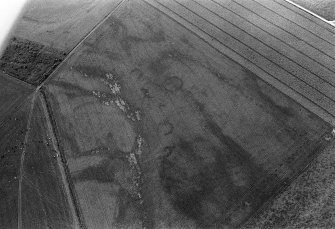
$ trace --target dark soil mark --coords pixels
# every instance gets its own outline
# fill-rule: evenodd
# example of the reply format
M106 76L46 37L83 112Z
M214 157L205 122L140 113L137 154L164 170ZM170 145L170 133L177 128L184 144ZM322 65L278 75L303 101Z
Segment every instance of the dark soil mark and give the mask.
M120 189L118 193L117 199L118 213L115 217L115 223L116 227L114 228L124 228L125 226L123 225L128 224L129 224L129 219L126 218L126 216L128 209L134 206L136 209L140 209L140 208L139 204L135 201L133 199L125 189ZM131 218L135 221L135 217Z
M93 166L85 169L77 174L73 174L72 177L75 182L86 181L94 180L99 182L102 183L106 183L115 182L115 176L114 178L115 170L114 166L110 165L109 166L110 161L104 161L103 163L97 166ZM119 163L127 163L125 162L119 161ZM114 160L114 162L116 161L118 160Z
M77 97L88 96L92 96L92 92L88 90L82 88L74 84L69 83L65 82L57 81L53 81L51 84L60 88L63 90L64 90L64 94L70 99L73 99Z
M120 53L119 55L119 53L108 50L105 50L104 53L110 60L118 61L122 60L122 57Z
M99 154L101 156L107 157L109 156L111 152L109 148L103 145L102 145L100 146L99 146L90 150L83 152L80 153L80 157L85 156L90 156ZM122 155L123 153L121 152L118 154L115 152L113 154L114 156L112 157L115 157L115 155L119 155L119 154Z
M166 40L164 32L161 30L157 32L154 32L152 36L148 39L147 40L148 42L152 42L157 43L162 42Z
M334 14L335 6L335 2L332 0L294 0L292 1L302 6L323 18L326 20L330 21L334 21L335 19L335 12Z
M183 35L180 39L183 43L187 45L191 48L194 48L193 44L184 36Z
M247 152L230 137L226 135L224 135L221 129L214 121L210 120L209 119L206 123L206 128L220 141L223 146L227 146L235 155L238 159L241 164L245 163L247 165L256 164L251 161L251 159L250 154Z
M244 86L248 89L249 93L252 97L264 111L271 115L274 119L280 126L284 126L287 134L294 140L296 140L306 135L306 129L305 131L306 126L302 125L301 120L299 120L299 115L291 108L278 105L268 94L266 94L257 81L258 77L253 73L249 70L245 69L247 76L244 80ZM294 119L294 122L290 122L290 119ZM268 84L264 86L269 87ZM277 90L273 88L272 90Z
M322 140L318 141L305 140L308 138L304 136L299 137L304 139L300 140L301 144L301 146L292 154L285 160L285 164L295 173L300 172L302 167L303 168L311 162L319 153L323 151L326 145L326 142Z
M241 95L242 95L247 99L256 102L257 106L263 109L267 113L273 117L274 121L278 123L280 126L284 126L285 131L291 138L295 140L302 137L302 136L306 136L305 126L298 120L299 115L295 110L290 107L281 106L271 97L269 93L275 93L279 96L283 96L280 92L265 83L257 76L252 72L247 69L243 69L246 75L242 81L236 81L236 82L218 71L208 62L204 67L225 84L233 88ZM265 84L262 86L261 84Z
M128 159L125 153L121 152L114 152L106 159L98 165L89 167L77 173L72 175L73 179L75 183L82 181L90 181L94 180L100 183L105 183L112 184L116 185L120 187L115 194L111 193L111 195L115 195L117 199L117 206L113 206L117 209L117 213L114 217L113 215L114 223L119 226L116 228L122 228L130 222L126 222L126 214L129 208L135 208L138 213L138 217L140 217L141 208L141 201L140 196L137 195L137 187L133 182L136 175L129 164ZM117 174L122 174L118 177Z
M245 97L250 100L256 100L258 104L257 105L264 109L268 113L272 115L275 119L285 124L290 117L294 117L296 115L294 110L289 107L284 107L277 104L270 96L263 92L261 87L257 81L258 77L252 72L247 69L243 69L247 76L242 82L236 82L218 71L208 62L205 67L213 75L225 84L233 88L238 92Z
M95 43L93 44L86 41L84 43L87 48L83 53L86 55L95 55L98 53L103 55L107 57L109 60L114 61L118 61L122 60L122 56L121 54L108 49L109 48L99 46Z
M271 97L263 92L260 86L257 81L258 77L253 73L247 69L244 69L244 70L248 77L245 78L244 82L246 87L250 89L253 93L253 95L256 95L256 99L257 99L263 102L263 108L270 112L279 120L281 120L283 116L284 117L291 117L295 115L295 111L292 109L288 107L284 107L277 104L276 103Z
M148 41L154 42L155 43L162 42L166 40L166 35L163 30L155 31L154 25L153 24L151 20L149 21L145 20L144 21L142 17L139 17L135 15L129 15L135 17L136 19L137 20L147 28L149 33L151 34L151 36ZM155 27L158 28L162 28L162 26L160 24L159 18L156 18L155 23Z
M191 62L196 61L192 56L189 56L181 52L176 49L171 49L167 50L161 51L157 59L151 62L148 66L149 71L154 75L157 76L161 75L167 71L168 67L166 62L170 60L171 61L180 62L187 61Z
M176 76L172 76L165 80L165 81L163 85L164 85L165 89L171 92L175 92L182 89L183 85L183 81L178 77Z
M248 92L243 89L239 84L240 83L233 82L235 81L231 79L224 74L220 72L215 68L212 65L209 61L206 61L206 65L199 63L200 64L205 68L214 76L219 80L225 84L233 88L238 92L242 94L243 96L248 97Z
M65 57L66 53L43 45L38 43L23 39L19 38L13 38L5 50L3 55L0 60L0 69L6 73L17 78L26 82L34 85L38 85L44 81L62 61Z
M149 89L145 88L141 88L141 91L144 97L147 98L153 98L150 94L150 93Z
M237 205L238 207L237 211L246 211L245 215L251 213L246 208L244 193L254 185L257 180L264 174L251 160L245 151L235 142L229 137L222 134L218 127L210 123L208 128L222 141L222 146L217 146L210 143L201 137L196 137L191 141L184 139L179 139L175 145L169 146L164 149L164 155L161 162L160 177L162 185L168 194L173 205L177 212L181 213L197 222L198 226L204 228L213 227L218 228L231 224L231 218ZM214 160L206 160L206 157L214 158Z
M201 103L195 100L195 104L199 107L202 107L199 110L203 116L206 129L210 131L221 142L222 146L226 146L227 149L234 154L234 159L238 162L234 165L238 165L249 175L248 178L252 185L250 186L241 193L239 198L240 202L237 201L230 210L232 216L241 209L248 207L250 210L243 215L240 220L233 223L230 225L237 226L241 225L249 219L253 214L257 214L261 206L272 198L282 190L281 187L286 186L291 182L287 179L282 179L276 175L269 173L262 168L252 159L250 154L246 151L230 137L224 134L219 125L212 120L212 116L206 112L206 107ZM283 163L284 164L292 169L288 177L294 176L311 161L316 154L321 151L324 146L324 142L317 141L308 139L305 129L298 127L299 128L290 127L288 123L282 123L286 126L285 130L288 134L292 134L292 137L296 137L300 147L293 152L292 156L285 160ZM287 113L286 109L278 105L267 95L263 92L257 82L253 82L258 86L253 88L253 90L258 89L251 94L255 100L255 92L256 94L256 98L263 105L265 104L276 112L276 115L286 116L286 118L291 117L291 115L295 116L294 111L290 111ZM232 159L226 157L225 160L226 162ZM278 116L272 115L276 118L280 118ZM252 90L250 88L246 90Z
M99 78L104 79L106 78L107 70L106 72L103 68L94 66L80 65L75 65L77 66L73 66L73 70L74 69L83 75L89 76L91 78Z
M248 152L231 137L226 135L218 124L213 121L213 117L206 111L206 106L194 98L192 94L185 91L185 96L190 98L194 103L197 110L203 118L203 125L213 136L219 140L220 145L214 145L198 137L191 141L181 139L179 142L187 142L188 148L179 143L166 148L165 155L161 163L161 170L160 175L163 187L170 196L173 205L177 211L182 213L197 222L199 227L206 228L211 227L220 228L225 225L234 226L238 226L242 224L266 202L277 193L284 181L277 176L269 173L256 163ZM198 159L199 155L213 155L216 161L209 163L202 158Z
M174 125L168 120L167 119L165 120L159 124L160 126L161 131L162 131L165 136L172 134L174 129Z
M34 18L27 16L23 16L22 19L26 21L36 23L36 24L41 23L40 21Z
M130 187L134 186L133 182L133 176L136 176L135 171L134 172L132 166L129 162L128 154L120 151L116 151L110 152L109 153L106 158L99 164L95 166L91 166L79 172L72 174L73 180L76 182L86 181L90 181L94 180L101 183L112 183L120 185L122 187ZM135 187L129 188L128 192L137 198L137 195L134 194L135 190ZM115 174L124 174L120 177ZM92 150L91 155L95 155ZM88 153L85 154L88 155Z
M165 72L167 71L168 67L167 65L160 60L159 59L153 62L149 65L149 70L155 75L161 75Z
M112 33L113 38L117 38L120 39L120 43L121 47L126 53L129 56L131 56L131 49L133 45L133 44L146 42L150 42L157 43L165 41L165 35L163 31L161 30L157 32L156 32L152 30L149 32L150 37L142 38L132 35L130 35L126 25L123 24L121 20L113 17L110 17L108 20Z

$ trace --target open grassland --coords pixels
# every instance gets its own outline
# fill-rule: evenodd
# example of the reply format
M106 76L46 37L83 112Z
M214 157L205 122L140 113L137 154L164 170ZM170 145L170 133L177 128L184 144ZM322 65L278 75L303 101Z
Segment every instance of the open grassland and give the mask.
M323 136L330 132L330 126L295 102L264 82L255 74L215 50L181 26L144 3L139 1L132 1L124 5L92 34L48 83L45 88L57 129L61 148L65 154L86 225L90 228L141 228L179 228L239 226L244 222L303 169L327 144Z

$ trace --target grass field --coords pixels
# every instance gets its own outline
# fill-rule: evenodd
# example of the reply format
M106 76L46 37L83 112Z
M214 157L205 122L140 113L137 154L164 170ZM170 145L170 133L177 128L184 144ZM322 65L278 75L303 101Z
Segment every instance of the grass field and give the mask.
M330 131L330 126L229 58L219 54L207 44L168 18L141 2L134 1L123 6L90 36L77 51L48 83L46 88L62 147L65 153L86 224L90 228L136 227L177 228L237 226L244 222L306 166L325 145L324 135Z

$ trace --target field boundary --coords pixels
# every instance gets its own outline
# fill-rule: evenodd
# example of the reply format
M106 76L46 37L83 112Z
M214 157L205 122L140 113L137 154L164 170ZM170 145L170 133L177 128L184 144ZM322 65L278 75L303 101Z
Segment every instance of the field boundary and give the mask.
M30 101L29 113L27 126L26 127L26 131L22 148L22 151L20 159L20 164L18 178L18 216L17 221L18 229L22 229L22 185L24 173L24 165L26 150L27 140L28 142L31 126L31 122L34 111L37 94L38 93L34 92Z
M32 90L36 89L36 85L35 87L34 85L19 79L2 71L0 71L0 76L7 79L12 82L20 85Z
M165 6L162 5L154 0L141 0L146 4L152 7L153 9L158 11L192 33L197 37L203 41L215 50L220 54L228 57L235 62L254 73L261 79L268 84L278 90L282 93L289 97L308 110L320 118L333 126L335 125L335 115L333 114L327 109L321 106L310 98L309 98L302 92L297 91L291 86L279 79L260 67L255 64L230 48L224 44L218 39L203 31L195 25L185 19L169 9L165 9Z
M305 167L304 167L293 176L289 179L280 187L278 189L265 203L263 203L261 207L249 217L245 220L245 222L240 226L245 229L250 228L250 225L255 218L259 216L262 212L271 206L276 197L288 189L296 179L302 175L306 170L308 170L317 157L323 153L327 147L331 147L331 145L335 143L334 135L331 140L328 141L324 139L329 135L329 133L325 133L321 138L319 142L320 146L316 151L312 153L312 155L309 160Z
M119 9L123 3L130 0L121 0L110 13L107 14L99 23L94 26L92 30L87 33L75 46L67 55L64 59L54 70L38 87L39 88L41 87L49 81L51 80L51 79L67 61L68 60L72 57L72 55L90 35L106 21L115 11Z
M312 18L317 18L317 19L322 21L322 22L327 24L335 28L335 27L331 22L333 21L329 21L319 15L308 9L290 0L283 0L306 13L312 16L314 17ZM320 24L313 20L309 17L307 18L315 23ZM278 0L273 0L275 1L282 5L284 4L279 3ZM299 13L297 13L300 14L300 15L306 17L303 15ZM325 28L325 29L329 30L326 28Z
M50 130L49 130L54 147L58 154L57 159L58 164L61 171L63 183L64 183L64 187L66 191L70 206L72 207L71 212L74 213L74 217L75 223L79 228L83 229L87 229L83 214L80 205L74 186L69 169L67 165L67 160L59 139L58 129L55 121L53 118L53 113L52 108L49 103L47 96L47 92L42 87L39 91L41 95L41 100L44 112L47 122L47 124Z

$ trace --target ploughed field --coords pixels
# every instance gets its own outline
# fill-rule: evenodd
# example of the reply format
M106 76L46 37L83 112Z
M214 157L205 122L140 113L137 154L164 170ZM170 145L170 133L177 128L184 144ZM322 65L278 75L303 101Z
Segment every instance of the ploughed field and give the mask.
M63 43L50 43L47 38L25 37L27 43L39 51L35 54L17 51L15 44L24 38L17 38L9 47L2 58L15 61L8 61L0 80L5 90L0 98L0 107L7 110L0 118L0 152L1 174L5 174L1 180L0 193L0 224L10 228L211 228L239 227L247 222L299 175L308 165L329 143L331 126L296 102L264 81L256 74L214 49L210 42L206 42L180 24L145 1L126 1L116 7L112 14L81 42L68 40L71 48L80 43L48 78L54 68L47 73L33 76L35 62L27 62L24 77L21 71L15 71L16 61L34 55L38 61L41 55L50 55L44 50L57 49L69 54L69 49L62 47ZM34 85L41 85L35 90L28 85L13 80L8 74Z

